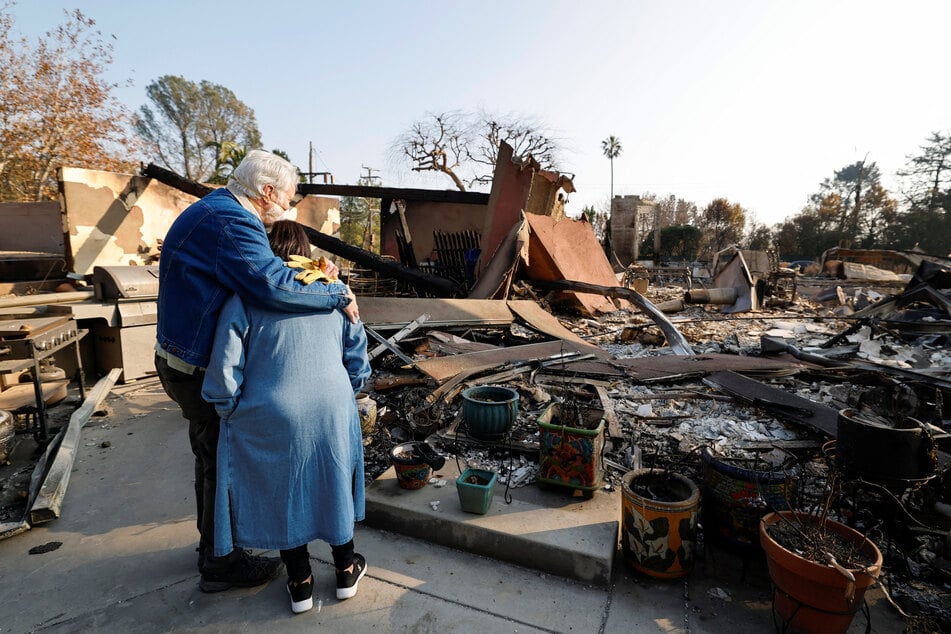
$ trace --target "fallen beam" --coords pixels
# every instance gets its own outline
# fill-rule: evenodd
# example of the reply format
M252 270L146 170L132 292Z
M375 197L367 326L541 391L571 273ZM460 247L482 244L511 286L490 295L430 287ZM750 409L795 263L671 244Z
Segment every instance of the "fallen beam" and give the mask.
M80 407L72 415L66 428L61 433L62 437L41 487L30 507L30 524L36 525L59 517L62 503L69 481L81 435L81 429L86 423L115 384L122 372L122 368L114 368L93 387Z
M465 289L448 279L425 273L421 270L405 266L395 261L384 259L373 253L348 244L305 225L301 225L305 230L312 245L390 278L394 278L410 285L418 291L438 297L452 297L461 298L466 296Z

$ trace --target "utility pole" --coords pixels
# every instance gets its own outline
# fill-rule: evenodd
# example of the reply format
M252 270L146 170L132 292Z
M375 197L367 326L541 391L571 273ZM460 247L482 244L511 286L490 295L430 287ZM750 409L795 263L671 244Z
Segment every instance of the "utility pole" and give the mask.
M362 249L372 251L374 239L373 230L373 211L370 199L365 198L367 209L367 215L362 244ZM361 168L367 171L366 176L360 178L365 181L367 185L373 186L377 184L375 181L379 181L381 177L372 175L374 171L378 172L378 169L362 165Z
M332 172L315 172L313 166L314 149L312 141L309 143L308 172L304 173L302 171L301 176L306 176L308 184L313 184L314 176L322 176L324 184L334 184L334 178Z
M379 172L379 169L361 165L361 168L367 171L367 175L361 178L369 182L367 184L374 185L373 180L378 180L381 178L378 176L374 176L371 172Z

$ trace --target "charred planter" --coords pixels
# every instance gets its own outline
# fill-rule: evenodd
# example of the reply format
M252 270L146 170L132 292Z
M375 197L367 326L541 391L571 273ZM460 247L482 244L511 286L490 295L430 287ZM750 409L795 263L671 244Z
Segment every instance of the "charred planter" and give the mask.
M759 520L768 512L788 509L797 492L799 470L796 465L768 470L758 470L738 461L718 456L705 447L701 450L703 510L702 514L705 533L711 540L743 553L753 554L760 551Z
M880 419L867 418L854 409L843 409L838 414L835 450L836 464L847 478L861 478L888 486L893 485L904 486L910 482L927 480L933 476L937 466L935 445L931 437L915 419L905 418L890 426Z

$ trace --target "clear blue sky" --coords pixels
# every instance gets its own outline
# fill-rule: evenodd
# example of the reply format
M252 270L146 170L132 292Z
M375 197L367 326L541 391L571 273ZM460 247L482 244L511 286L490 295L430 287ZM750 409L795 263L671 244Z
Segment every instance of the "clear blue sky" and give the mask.
M116 95L133 110L145 103L145 85L164 74L223 84L254 109L265 147L285 150L296 164L306 168L309 141L316 147L314 171L332 171L338 183L354 183L369 165L387 186L452 188L447 177L421 179L387 160L393 139L428 112L478 108L529 115L544 122L563 143L560 170L576 174L568 213L577 214L584 205L607 206L611 173L600 142L611 134L620 138L623 149L614 166L614 194L672 193L702 206L721 195L748 208L759 223L773 224L795 214L833 171L863 158L877 162L890 189L896 185L892 176L933 132L951 130L951 90L947 28L951 21L950 0L773 0L590 1L546 0L280 2L173 0L151 3L117 0L20 0L13 10L19 32L37 35L63 20L62 8L79 9L116 40L111 78L133 80Z

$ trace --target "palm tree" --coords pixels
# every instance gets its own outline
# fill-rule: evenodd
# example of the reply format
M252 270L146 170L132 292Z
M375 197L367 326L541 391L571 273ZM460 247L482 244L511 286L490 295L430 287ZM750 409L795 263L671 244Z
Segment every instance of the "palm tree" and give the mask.
M613 160L620 154L622 147L619 138L612 135L602 142L602 148L604 155L611 161L611 179L610 200L613 200Z

